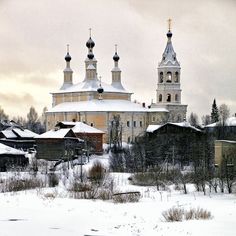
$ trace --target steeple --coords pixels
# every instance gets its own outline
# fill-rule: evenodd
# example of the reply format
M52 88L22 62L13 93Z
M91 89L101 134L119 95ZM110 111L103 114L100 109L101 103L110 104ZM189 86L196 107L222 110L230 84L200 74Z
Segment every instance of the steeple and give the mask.
M64 81L62 87L59 89L63 90L71 86L72 84L73 86L73 77L72 79L73 72L71 68L70 67L71 55L70 57L69 50L69 45L67 45L67 53L65 57L66 65L66 67L63 72L64 72Z
M165 108L169 111L168 116L168 120L172 122L178 122L183 121L186 116L187 109L187 105L183 105L181 102L181 93L182 91L180 87L180 70L181 70L179 62L177 61L176 54L173 48L172 42L171 19L168 19L168 31L166 35L167 37L167 44L163 54L162 59L158 66L158 80L156 94L156 102L155 107L161 107Z
M114 67L111 72L112 72L112 83L111 85L116 88L119 89L125 90L124 89L121 83L121 71L119 67L118 66L118 62L120 58L117 53L117 45L115 45L115 53L113 57L114 65Z
M97 77L97 61L94 56L93 51L94 45L95 47L95 42L92 40L91 35L91 28L88 30L90 31L89 36L89 38L87 42L86 43L86 47L88 48L88 52L87 57L85 60L85 69L86 71L85 80L98 80Z
M173 47L172 42L172 35L173 35L171 31L171 19L168 19L168 31L166 35L167 37L167 44L165 49L162 55L162 60L159 66L172 66L170 65L176 66L180 66L179 62L177 61L176 54Z

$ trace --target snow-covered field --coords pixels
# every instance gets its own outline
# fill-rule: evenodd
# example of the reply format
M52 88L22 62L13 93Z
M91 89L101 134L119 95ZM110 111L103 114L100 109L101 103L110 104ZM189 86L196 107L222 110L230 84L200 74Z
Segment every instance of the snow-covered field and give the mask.
M44 235L57 236L63 236L67 235L74 236L92 235L107 236L115 235L124 236L138 235L142 236L163 235L197 235L232 236L236 235L236 196L233 194L213 194L204 196L203 193L196 193L192 185L188 185L189 194L185 195L179 191L175 191L172 187L167 191L158 191L153 187L145 187L133 186L129 184L128 179L129 174L121 173L112 173L117 189L121 191L128 190L136 190L141 192L142 196L140 202L134 203L116 204L111 201L72 199L64 196L59 189L53 188L48 188L37 190L32 190L13 193L0 193L0 236L40 236ZM192 207L200 207L210 211L214 217L209 220L193 220L178 222L165 222L161 213L173 206L177 206L187 210ZM51 194L57 197L53 198L47 196Z

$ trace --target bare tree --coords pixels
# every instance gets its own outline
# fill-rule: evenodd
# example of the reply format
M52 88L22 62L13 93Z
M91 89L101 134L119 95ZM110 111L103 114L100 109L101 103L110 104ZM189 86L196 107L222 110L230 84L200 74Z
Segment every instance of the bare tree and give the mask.
M225 104L221 104L219 108L219 112L220 120L224 127L225 123L226 119L227 120L228 117L229 119L230 111L229 107Z
M209 115L203 115L202 118L202 124L206 126L207 125L211 123L211 116Z
M0 105L0 120L8 120L9 118L10 117L6 114L5 113L3 107L2 109Z
M198 117L196 113L191 112L191 113L188 120L191 125L196 127L197 126L199 125Z

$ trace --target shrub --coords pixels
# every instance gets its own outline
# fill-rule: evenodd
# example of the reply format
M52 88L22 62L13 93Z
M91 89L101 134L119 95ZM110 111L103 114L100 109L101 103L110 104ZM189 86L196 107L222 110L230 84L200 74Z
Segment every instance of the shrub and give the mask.
M196 208L198 209L192 208L189 210L184 210L180 208L174 207L173 207L163 212L162 215L167 222L182 221L183 219L187 220L191 220L198 219L196 220L202 219L206 220L207 219L211 219L212 217L211 212L208 211L201 208Z
M58 176L54 173L49 173L48 176L48 183L49 187L54 187L58 185L59 184L59 180Z
M207 219L211 219L212 217L211 212L208 211L201 208L196 208L198 209L193 208L188 211L185 211L185 218L186 220L197 219L197 220L202 219L206 220Z
M167 222L182 221L184 212L184 210L180 208L173 207L169 209L168 210L163 212L162 215Z
M91 181L98 182L98 183L102 181L104 179L105 173L105 169L102 164L98 161L96 162L95 162L91 168L90 168L88 172L88 176Z
M11 178L10 178L6 181L4 186L3 187L2 191L5 192L12 192L26 190L31 189L44 187L45 185L41 179L35 177L27 179L27 178L18 179L18 178L13 177Z
M141 196L140 192L127 192L125 193L120 193L114 194L112 198L114 203L121 203L134 202L138 202L140 200Z

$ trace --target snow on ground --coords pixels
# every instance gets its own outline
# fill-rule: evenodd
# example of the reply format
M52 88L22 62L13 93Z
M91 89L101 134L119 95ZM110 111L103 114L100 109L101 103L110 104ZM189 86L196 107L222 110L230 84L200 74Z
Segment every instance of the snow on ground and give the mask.
M188 189L189 193L185 196L182 192L173 190L173 185L166 191L157 191L155 187L148 187L134 186L129 183L128 178L131 175L127 173L111 173L118 191L140 191L142 196L140 202L136 203L115 204L111 201L72 199L67 197L60 192L60 189L53 188L49 188L11 193L0 193L0 236L40 236L44 235L57 236L81 236L85 235L102 236L138 236L175 235L212 236L231 236L235 235L236 213L236 196L233 194L209 194L205 196L201 193L196 193L192 185L188 185ZM193 220L178 222L165 222L162 216L162 212L173 206L178 206L187 210L192 207L200 207L210 211L213 215L213 219L207 220ZM107 157L105 156L102 162L107 163ZM56 195L55 198L47 197L51 194ZM97 159L93 157L91 163Z

